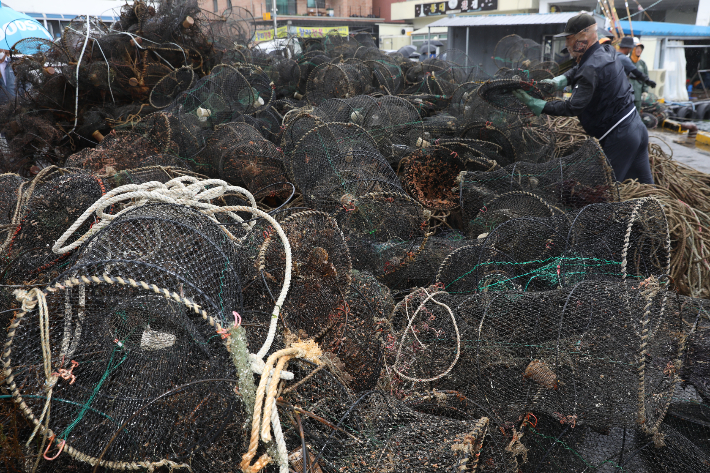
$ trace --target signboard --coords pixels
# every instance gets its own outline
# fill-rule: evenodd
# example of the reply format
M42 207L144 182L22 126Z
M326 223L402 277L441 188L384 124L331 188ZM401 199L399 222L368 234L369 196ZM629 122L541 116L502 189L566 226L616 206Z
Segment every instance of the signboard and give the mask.
M497 4L498 0L447 0L447 1L415 5L415 16L419 17L443 15L454 13L497 10L498 6Z
M446 10L445 9L446 2L441 2L437 3L432 3L415 5L415 16L420 17L440 15L444 15Z
M290 29L290 33L300 37L323 37L330 33L336 33L342 36L347 36L349 33L349 26L329 27L310 27L292 26Z
M274 29L269 29L267 30L256 30L254 40L257 43L266 41L270 41L274 39ZM278 38L287 38L288 34L287 26L282 26L277 29Z
M349 26L327 27L312 27L290 26L282 26L277 29L278 38L285 38L289 36L289 34L301 37L323 37L330 33L335 32L342 36L347 36L349 33ZM258 43L266 41L270 41L274 39L274 29L268 29L266 30L258 30L255 32L254 41Z

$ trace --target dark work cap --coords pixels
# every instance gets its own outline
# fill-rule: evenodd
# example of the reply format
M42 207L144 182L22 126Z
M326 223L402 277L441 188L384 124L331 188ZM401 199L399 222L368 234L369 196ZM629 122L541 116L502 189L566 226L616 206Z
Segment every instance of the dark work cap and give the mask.
M576 34L588 27L596 24L596 20L590 15L585 13L581 13L571 18L570 18L566 24L565 29L562 33L555 35L555 37L562 37Z
M619 46L621 48L633 48L634 46L634 41L632 37L630 36L626 36L621 39Z

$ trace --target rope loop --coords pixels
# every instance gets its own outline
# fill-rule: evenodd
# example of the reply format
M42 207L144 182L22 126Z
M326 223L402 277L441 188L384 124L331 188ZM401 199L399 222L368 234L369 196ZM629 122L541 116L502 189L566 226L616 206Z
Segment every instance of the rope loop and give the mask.
M449 374L457 363L461 353L461 339L460 334L454 313L448 305L438 301L434 297L440 294L449 294L443 291L438 291L430 294L425 288L424 292L427 296L420 304L412 316L409 320L408 325L402 333L394 364L392 365L392 369L401 377L406 380L414 382L431 382L439 379ZM419 313L430 300L445 309L451 318L456 336L456 341L457 347L454 359L447 369L435 376L426 379L410 377L402 373L397 367L401 356L405 338L407 333L411 329L414 337L416 338L416 333L414 327L412 327L414 321ZM420 345L424 348L429 348L417 339Z
M250 203L250 208L257 209L256 200L250 192L241 187L233 186L226 182L218 179L211 179L201 180L192 176L181 176L164 183L153 181L141 184L129 184L117 187L104 195L85 211L55 243L51 250L57 254L65 254L81 246L89 237L105 227L118 217L131 209L149 202L160 202L190 206L204 212L221 208L210 201L231 193L235 193L246 197ZM72 243L67 245L67 241L93 213L99 221ZM255 220L246 224L235 212L226 212L230 217L250 230L256 224ZM116 214L104 213L106 209L119 203L123 203L127 206ZM227 229L222 228L232 239L236 239ZM219 223L214 216L209 215L212 220Z

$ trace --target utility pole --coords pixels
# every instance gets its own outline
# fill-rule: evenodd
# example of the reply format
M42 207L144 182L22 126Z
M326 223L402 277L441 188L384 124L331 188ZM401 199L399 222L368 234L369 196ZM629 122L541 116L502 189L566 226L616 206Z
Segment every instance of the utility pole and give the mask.
M277 30L277 11L276 0L272 0L272 8L273 12L272 13L273 17L274 31L274 39L275 41L278 37Z

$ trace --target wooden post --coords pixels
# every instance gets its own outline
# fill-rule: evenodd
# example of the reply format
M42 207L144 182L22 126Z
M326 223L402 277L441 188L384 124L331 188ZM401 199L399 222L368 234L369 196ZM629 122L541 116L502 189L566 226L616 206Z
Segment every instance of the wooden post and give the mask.
M617 28L618 28L620 36L623 38L625 35L621 26L615 7L613 1L605 0L610 7L611 12Z
M634 36L632 23L631 16L627 0L625 0L625 5L627 13L627 15L630 27L630 32L632 37Z
M612 34L614 38L614 42L618 40L618 34L615 27L614 28L614 23L613 19L608 11L604 2L604 0L598 0L598 2L606 19L611 22L612 26Z

